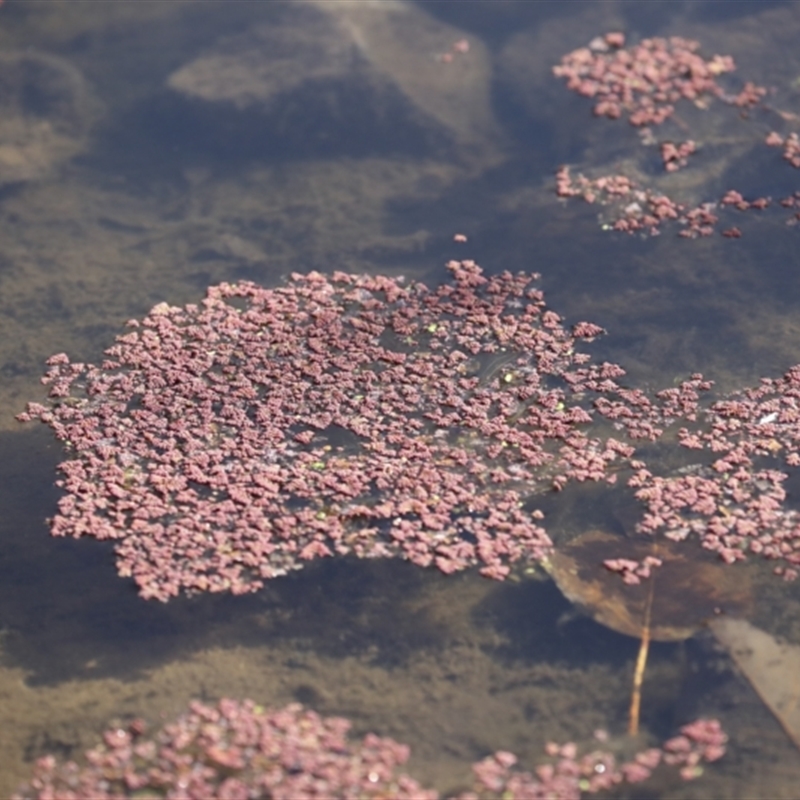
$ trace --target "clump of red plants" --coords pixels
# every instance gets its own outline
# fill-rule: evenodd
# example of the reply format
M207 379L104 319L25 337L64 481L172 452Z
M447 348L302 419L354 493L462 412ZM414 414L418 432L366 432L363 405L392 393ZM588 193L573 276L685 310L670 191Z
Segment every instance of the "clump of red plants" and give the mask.
M503 273L488 277L472 260L449 263L453 280L432 290L419 283L381 277L296 275L284 286L269 290L247 283L213 286L201 305L157 306L112 346L99 366L71 362L64 353L53 357L44 381L51 389L46 403L31 403L20 420L43 420L68 447L71 457L60 465L65 492L51 526L54 535L114 540L119 574L133 577L143 597L164 600L181 592L248 592L314 558L351 553L361 557L399 557L449 573L476 566L489 578L504 579L514 563L541 559L551 547L535 498L572 481L615 481L622 474L647 508L638 530L675 539L693 537L731 563L753 553L778 561L777 571L792 579L800 555L800 522L785 502L786 468L798 466L800 367L731 399L701 404L712 385L699 376L652 396L619 383L625 371L616 364L595 364L580 346L604 332L599 326L581 321L570 328L546 305L535 275ZM637 454L636 441L673 438L685 449L706 453L678 475L661 476Z
M594 100L593 115L614 120L626 116L630 124L639 128L642 142L658 145L664 171L673 172L688 166L694 154L701 153L702 145L695 138L677 142L670 139L657 140L653 131L674 116L677 104L687 102L705 110L714 99L738 108L742 114L752 107L763 104L768 89L747 81L736 94L729 92L719 81L719 77L736 69L733 57L715 55L707 61L699 53L700 43L678 37L645 39L627 48L623 32L611 32L567 54L553 70L554 75L565 79L567 88ZM578 197L605 207L607 220L603 223L606 229L631 234L658 235L666 224L673 221L680 226L679 235L691 239L713 235L722 213L733 211L760 211L771 205L771 198L762 196L747 200L736 189L691 208L660 191L637 184L625 175L605 174L592 178L579 174L573 177L564 165L557 171L557 196L564 198ZM783 158L794 167L800 166L800 148L796 131L781 135L773 130L765 139L767 145L783 148ZM724 237L737 240L743 233L736 224L719 230ZM792 195L779 201L782 207L795 207L798 198ZM782 120L796 119L795 115L776 112ZM796 215L786 222L793 226L800 218Z
M525 506L525 499L558 481L608 478L606 465L632 454L632 448L613 438L593 439L583 431L592 418L588 397L621 371L611 364L592 365L579 346L603 332L598 326L581 322L570 329L546 306L533 274L486 276L472 261L450 262L453 281L432 290L419 283L381 277L296 275L283 287L268 290L248 283L212 287L203 303L180 308L160 304L108 349L102 365L72 363L64 353L49 359L47 403L31 403L20 420L41 419L68 445L71 457L60 465L65 495L51 524L53 535L115 540L119 574L133 577L143 596L165 600L182 590L248 592L314 558L349 553L364 557L397 556L450 573L476 564L486 576L503 579L514 561L540 558L552 544L540 524L541 513Z
M31 780L18 789L12 800L111 800L115 798L164 798L236 800L259 798L274 800L348 800L437 800L440 795L399 770L411 755L408 746L370 733L357 742L349 738L350 721L339 717L324 717L295 703L279 710L268 710L252 702L223 699L213 706L194 700L185 713L151 733L142 719L106 729L102 742L85 754L85 764L62 762L49 755L38 759ZM473 765L473 789L450 797L455 800L548 798L552 800L576 800L584 793L596 793L624 783L638 783L649 778L660 763L679 769L682 778L689 781L702 773L702 765L724 755L727 738L714 720L699 720L682 727L680 734L660 746L644 750L623 762L601 747L582 754L574 743L547 745L548 760L532 773L516 769L516 756L500 751Z

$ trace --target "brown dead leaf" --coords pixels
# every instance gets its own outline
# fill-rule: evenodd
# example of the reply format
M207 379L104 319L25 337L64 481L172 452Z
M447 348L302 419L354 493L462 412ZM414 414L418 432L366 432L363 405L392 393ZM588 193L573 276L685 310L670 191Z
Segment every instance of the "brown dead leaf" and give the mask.
M625 538L600 530L590 530L554 552L546 566L562 593L572 602L583 609L598 622L616 631L640 639L640 647L634 671L629 717L629 734L634 737L638 734L643 682L650 641L680 641L690 637L709 620L725 612L743 615L751 605L750 585L747 573L709 561L704 553L688 544L662 540ZM622 559L641 562L649 556L659 559L661 564L653 569L651 576L634 585L625 583L620 575L604 567L604 561Z
M618 536L602 530L590 530L554 552L546 567L564 595L598 622L618 632L641 639L646 625L648 597L652 587L652 603L649 613L649 638L656 641L680 641L690 637L707 622L722 613L745 616L752 604L749 576L743 570L710 560L705 553L687 543ZM639 561L652 555L662 560L662 565L653 569L653 576L637 585L626 584L618 574L603 567L604 560L624 558Z

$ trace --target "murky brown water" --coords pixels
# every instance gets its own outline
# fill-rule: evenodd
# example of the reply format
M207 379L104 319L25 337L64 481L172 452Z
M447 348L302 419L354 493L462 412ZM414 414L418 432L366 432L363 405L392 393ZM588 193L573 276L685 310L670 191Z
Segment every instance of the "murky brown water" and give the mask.
M775 88L771 104L800 115L799 4L736 3L720 18L716 3L481 3L416 6L394 36L391 19L360 20L365 41L383 43L370 68L383 78L349 99L347 73L328 76L335 101L330 109L308 86L288 87L279 102L188 97L170 88L169 77L201 58L217 58L220 41L294 23L284 3L72 3L3 4L0 17L0 76L14 74L4 114L19 127L0 132L0 342L0 795L7 795L44 751L77 758L113 717L169 718L194 697L249 696L268 706L299 700L323 713L349 716L357 734L371 730L411 744L413 775L447 792L467 785L470 762L498 749L513 750L526 768L536 765L546 740L588 740L596 727L624 732L636 642L574 615L551 581L492 583L472 574L447 577L398 563L328 562L280 580L251 598L194 598L161 605L143 602L114 572L112 551L99 543L53 541L45 523L59 495L52 485L62 452L46 431L14 422L26 401L42 398L41 364L54 351L96 360L127 319L141 315L157 302L196 302L210 283L245 278L274 286L290 271L345 269L442 280L450 257L473 257L488 270L521 269L541 272L549 304L571 322L588 318L610 330L593 350L629 369L632 383L658 388L699 369L728 389L776 374L800 360L800 230L778 213L743 220L744 238L686 242L670 232L648 240L604 234L591 207L555 202L552 173L562 161L601 166L635 146L635 135L592 133L587 103L569 95L548 71L561 55L609 29L622 28L637 36L678 34L700 39L706 53L733 53L743 77ZM776 723L722 654L702 638L655 647L644 688L643 729L656 742L696 715L719 716L731 736L730 753L695 784L661 786L665 797L794 797L800 774L800 759ZM800 187L800 176L756 148L768 116L739 119L711 109L704 123L709 166L684 185L687 195L713 198L729 187L778 197ZM620 523L626 501L589 488L547 502L554 533ZM800 643L800 587L761 582L754 622L772 633ZM426 79L426 72L446 66L437 57L462 35L474 44L467 80ZM355 114L363 97L381 99L387 116ZM470 236L466 246L452 243L457 231Z

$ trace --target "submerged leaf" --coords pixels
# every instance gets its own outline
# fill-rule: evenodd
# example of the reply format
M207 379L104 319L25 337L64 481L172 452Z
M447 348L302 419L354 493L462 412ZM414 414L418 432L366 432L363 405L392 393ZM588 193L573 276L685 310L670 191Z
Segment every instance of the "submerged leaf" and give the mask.
M553 552L545 566L564 595L598 622L618 632L640 639L648 628L650 640L659 641L680 641L690 637L709 620L723 613L745 616L751 604L750 580L746 572L706 559L702 551L693 550L685 543L626 538L601 530L590 530ZM644 561L647 557L661 559L661 565L653 569L652 576L635 585L625 583L620 575L604 567L604 562L621 559ZM648 596L653 596L648 615Z
M796 747L800 748L800 646L779 642L774 637L743 620L722 617L713 621L709 626L719 642L723 645L764 703L768 706Z

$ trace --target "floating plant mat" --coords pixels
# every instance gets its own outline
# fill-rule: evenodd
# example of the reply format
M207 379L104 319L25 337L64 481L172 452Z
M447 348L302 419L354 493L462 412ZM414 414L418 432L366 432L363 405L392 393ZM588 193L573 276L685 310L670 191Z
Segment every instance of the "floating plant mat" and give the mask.
M752 605L751 587L747 574L704 559L702 554L672 540L629 539L600 530L590 530L556 551L543 563L564 595L598 622L618 632L640 639L641 644L634 674L629 720L629 732L634 736L638 731L642 685L650 641L682 641L692 636L711 619L721 614L747 615ZM656 564L643 581L635 577L626 582L611 566L620 563Z
M569 328L546 306L535 273L485 275L475 261L449 262L452 279L436 288L381 276L295 274L282 286L270 290L248 282L209 287L205 301L180 308L161 303L106 350L101 365L74 363L63 353L49 358L47 405L33 402L18 419L46 421L67 445L70 459L59 465L66 493L51 524L52 534L114 539L119 574L135 579L142 597L164 601L183 592L249 592L313 559L351 553L361 557L402 557L422 567L435 566L447 574L477 565L486 577L505 578L513 562L539 560L551 546L537 510L524 508L523 497L549 489L557 480L603 480L609 465L634 454L634 447L616 440L597 441L583 431L592 419L590 396L617 387L611 379L624 373L617 365L595 364L578 348L604 332L598 325L580 321Z

